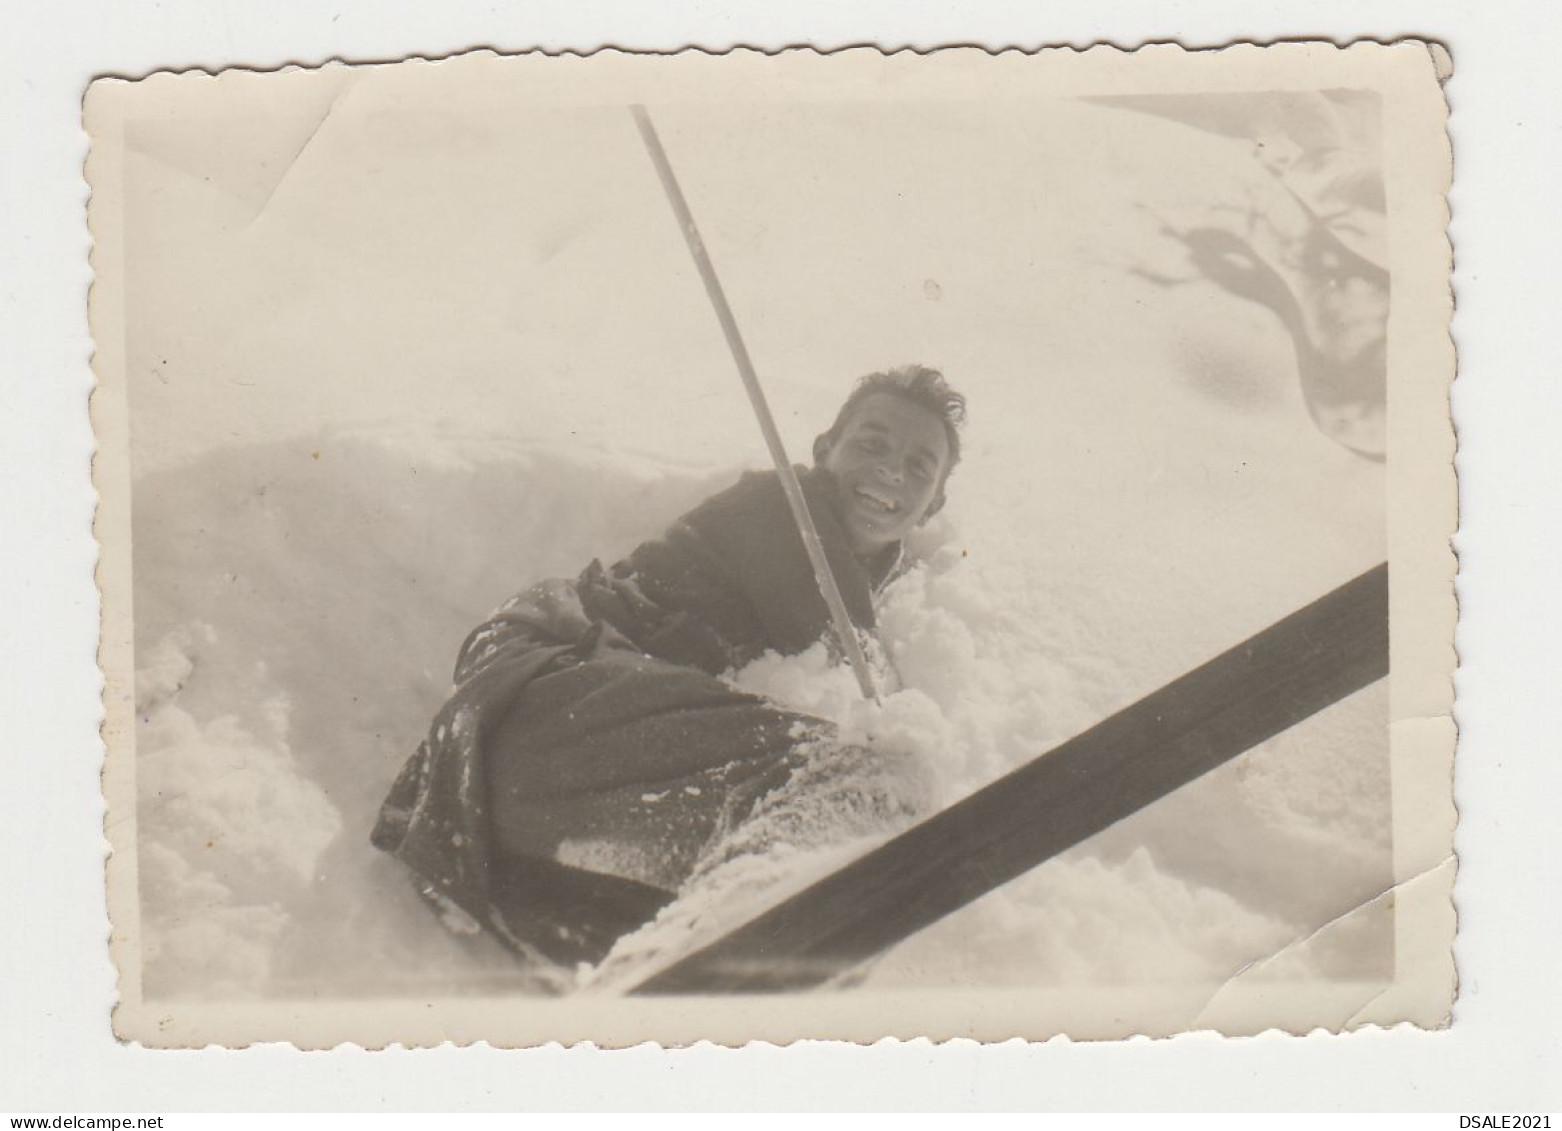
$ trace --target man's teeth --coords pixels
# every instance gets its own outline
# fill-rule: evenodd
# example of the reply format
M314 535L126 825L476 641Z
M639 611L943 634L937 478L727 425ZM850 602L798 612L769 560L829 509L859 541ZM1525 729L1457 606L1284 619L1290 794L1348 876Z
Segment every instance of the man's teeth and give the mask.
M857 495L871 504L874 508L889 513L893 513L899 509L899 505L897 501L883 497L865 489L857 488Z

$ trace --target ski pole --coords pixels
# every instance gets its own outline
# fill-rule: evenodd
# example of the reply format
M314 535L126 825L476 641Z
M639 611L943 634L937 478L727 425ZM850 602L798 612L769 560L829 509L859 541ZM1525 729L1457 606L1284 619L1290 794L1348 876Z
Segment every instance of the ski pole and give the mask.
M716 315L756 415L793 516L836 631L864 697L877 702L879 697L853 624L828 561L800 485L789 460L760 383L715 270L650 116L644 106L636 105L630 108Z

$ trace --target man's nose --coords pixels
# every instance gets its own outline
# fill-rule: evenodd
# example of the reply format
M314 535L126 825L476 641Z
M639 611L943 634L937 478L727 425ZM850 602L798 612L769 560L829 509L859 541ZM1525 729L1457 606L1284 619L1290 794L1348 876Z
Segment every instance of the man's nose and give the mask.
M891 485L900 486L904 481L904 474L899 465L886 462L881 462L878 467L879 476Z

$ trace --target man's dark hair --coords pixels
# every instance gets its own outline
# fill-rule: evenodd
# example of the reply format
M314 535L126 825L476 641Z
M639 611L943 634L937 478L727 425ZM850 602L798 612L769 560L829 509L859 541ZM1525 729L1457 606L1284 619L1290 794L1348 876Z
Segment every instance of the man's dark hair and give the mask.
M949 459L941 477L929 514L936 512L944 503L943 485L961 456L959 427L965 422L966 400L962 394L950 387L940 370L920 365L907 365L868 374L859 379L839 411L830 429L816 438L813 450L816 465L822 465L830 450L839 439L855 407L865 398L876 393L886 393L902 398L931 412L942 421L948 441Z

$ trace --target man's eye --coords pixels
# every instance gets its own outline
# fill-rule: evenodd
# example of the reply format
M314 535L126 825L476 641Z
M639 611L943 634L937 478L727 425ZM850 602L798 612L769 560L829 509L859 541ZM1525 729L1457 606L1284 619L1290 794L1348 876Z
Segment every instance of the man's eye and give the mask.
M885 450L885 446L882 440L875 438L863 438L858 440L857 445L860 451L869 454L880 454Z

